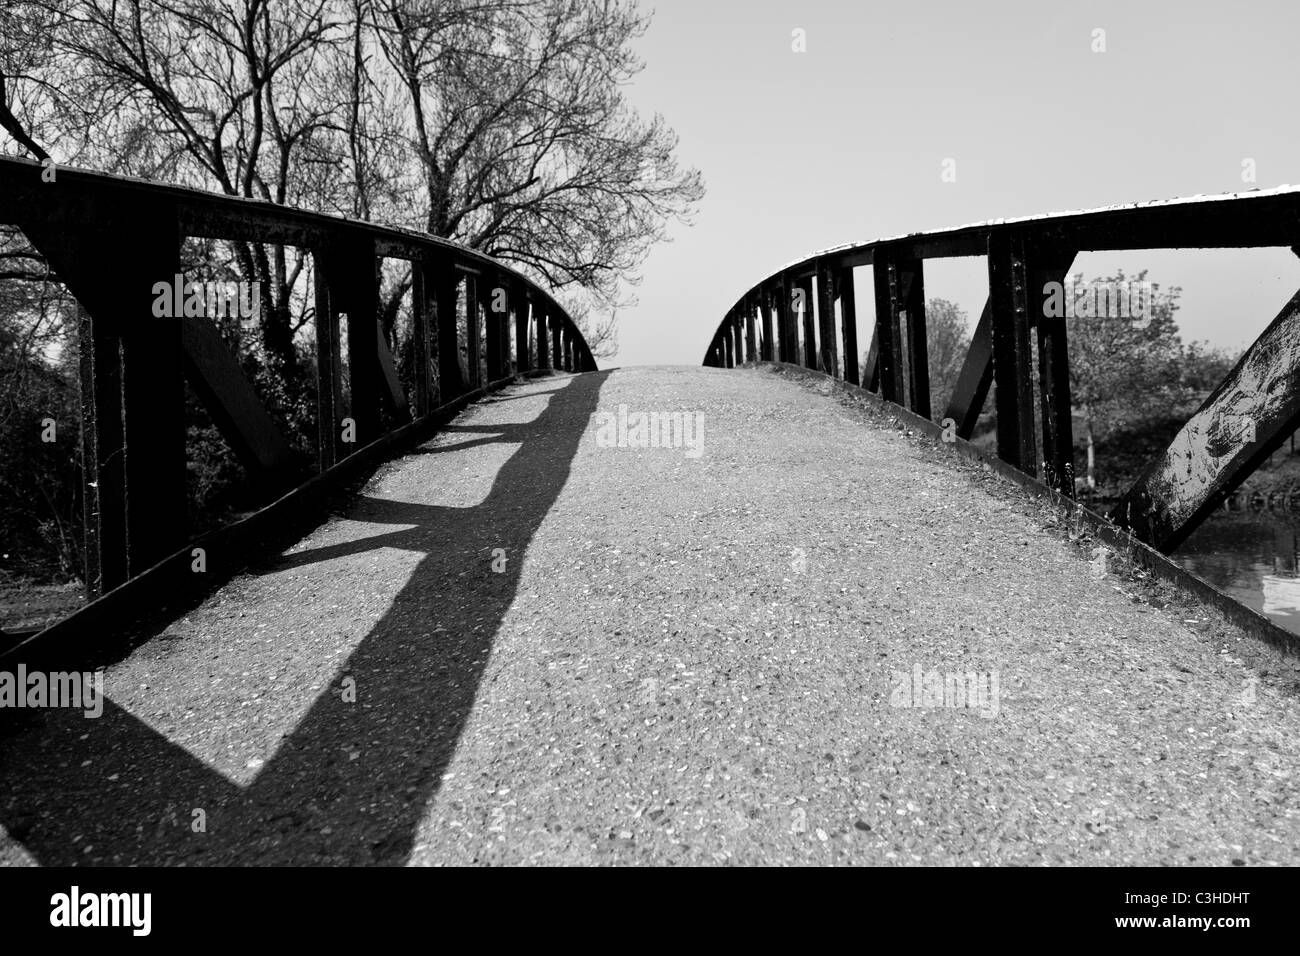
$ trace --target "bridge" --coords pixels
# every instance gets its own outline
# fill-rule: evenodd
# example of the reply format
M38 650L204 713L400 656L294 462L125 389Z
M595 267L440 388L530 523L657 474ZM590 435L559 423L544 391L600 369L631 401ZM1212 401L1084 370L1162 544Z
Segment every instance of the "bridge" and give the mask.
M1293 299L1110 516L1075 503L1067 350L1035 291L1088 249L1298 245L1300 193L1289 191L1162 203L974 226L827 250L758 281L723 317L699 367L598 369L580 329L550 293L501 263L426 236L205 193L60 168L56 188L34 163L0 160L0 219L18 225L79 300L90 602L78 613L0 648L0 671L104 670L98 717L71 709L0 709L0 861L10 864L777 863L1288 863L1298 856L1295 638L1173 564L1166 555L1299 423L1294 355L1300 299ZM182 237L301 246L313 256L319 452L309 474L296 467L259 393L206 319L154 316L152 287L178 272ZM986 255L991 288L955 393L943 412L928 407L923 265L927 257ZM265 506L234 524L192 539L185 533L183 387L187 380L266 494ZM415 372L407 389L375 311L378 259L412 262ZM857 366L855 267L873 268L876 324L865 367ZM998 425L995 457L968 442L991 388Z

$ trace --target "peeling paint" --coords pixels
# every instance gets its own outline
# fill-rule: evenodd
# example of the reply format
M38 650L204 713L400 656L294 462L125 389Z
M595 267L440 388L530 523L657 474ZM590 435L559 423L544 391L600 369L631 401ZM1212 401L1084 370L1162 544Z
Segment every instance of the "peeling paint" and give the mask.
M1245 479L1237 470L1259 443L1285 426L1295 416L1300 403L1300 293L1289 302L1205 404L1185 425L1125 500L1129 502L1146 500L1146 520L1158 539L1181 529L1205 502L1233 478Z

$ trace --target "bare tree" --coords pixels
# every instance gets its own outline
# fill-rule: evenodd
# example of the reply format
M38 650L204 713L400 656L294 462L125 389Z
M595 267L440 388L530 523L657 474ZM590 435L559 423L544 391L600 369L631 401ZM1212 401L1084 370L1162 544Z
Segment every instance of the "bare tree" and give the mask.
M63 99L99 105L97 112L82 114L80 160L107 169L216 189L225 193L280 203L317 205L322 187L337 180L313 163L329 130L335 106L313 79L327 48L345 35L345 24L331 15L327 0L310 0L304 7L265 0L179 0L166 4L144 0L38 0L27 5L40 12L49 26L50 57L34 74L48 85L57 82ZM231 243L242 273L258 281L261 292L261 343L268 366L278 376L297 377L289 293L305 261L279 246Z
M576 287L589 297L592 310L614 311L622 283L635 284L637 268L672 219L685 220L704 191L698 171L679 169L674 156L678 140L659 115L644 121L625 102L621 86L642 68L629 46L648 26L633 4L611 0L375 0L374 24L379 43L407 98L413 151L422 169L429 233L458 240L534 272L555 288ZM596 351L612 346L612 323L588 326Z
M686 220L704 190L698 172L677 167L675 136L658 115L644 120L625 101L622 86L642 68L630 47L649 21L625 0L232 0L17 0L5 10L0 125L31 154L234 194L423 229L510 261L564 293L598 353L613 349L616 307L637 281L636 269L672 220ZM233 259L262 288L260 346L271 380L295 377L295 332L304 325L292 294L308 260L285 247L231 243ZM410 274L393 283L382 311L389 329Z

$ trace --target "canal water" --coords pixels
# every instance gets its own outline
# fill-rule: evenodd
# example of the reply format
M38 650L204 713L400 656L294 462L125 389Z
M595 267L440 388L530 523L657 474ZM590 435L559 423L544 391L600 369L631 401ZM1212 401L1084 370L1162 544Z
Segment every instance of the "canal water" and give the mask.
M1295 633L1300 633L1300 511L1243 508L1236 511L1215 513L1171 556L1176 562L1214 585L1237 600L1261 612L1281 626Z

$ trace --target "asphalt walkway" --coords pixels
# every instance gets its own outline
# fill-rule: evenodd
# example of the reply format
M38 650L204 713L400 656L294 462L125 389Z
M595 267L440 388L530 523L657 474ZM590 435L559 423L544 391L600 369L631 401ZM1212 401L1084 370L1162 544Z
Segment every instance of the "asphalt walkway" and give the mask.
M99 720L59 711L0 733L0 863L415 863L1295 864L1300 861L1300 712L1295 668L1194 606L1155 606L1068 539L1068 532L1014 487L872 421L872 416L771 370L640 368L529 381L469 409L426 447L384 467L356 501L270 565L241 576L104 675L108 704ZM641 412L668 414L668 447L637 447Z

